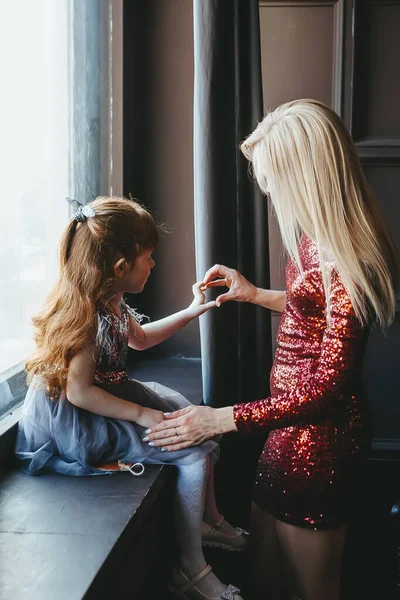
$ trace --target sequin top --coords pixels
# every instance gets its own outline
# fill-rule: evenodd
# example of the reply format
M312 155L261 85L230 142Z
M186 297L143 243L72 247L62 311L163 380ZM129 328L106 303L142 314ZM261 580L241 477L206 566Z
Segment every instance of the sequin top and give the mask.
M327 420L343 419L343 412L348 410L348 399L359 387L361 364L367 338L367 328L363 328L357 318L348 295L332 263L327 263L331 276L330 303L330 322L328 327L326 317L326 302L316 245L304 236L299 244L299 253L304 272L300 273L295 261L289 261L286 271L286 288L287 298L277 337L277 348L271 375L271 397L253 402L234 406L234 420L239 431L243 433L272 430L298 424L317 423ZM351 421L350 411L348 417Z
M97 361L94 380L98 384L118 384L128 380L127 363L128 346L130 323L130 317L132 317L138 322L142 321L142 316L132 309L122 300L120 304L121 318L111 311L103 309L98 311L98 329L96 339L96 343L100 350L99 356Z

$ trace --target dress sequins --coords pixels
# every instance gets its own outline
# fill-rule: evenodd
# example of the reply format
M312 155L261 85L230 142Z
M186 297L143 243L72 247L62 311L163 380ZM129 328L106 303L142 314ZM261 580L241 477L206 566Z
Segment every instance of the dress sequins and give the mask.
M128 306L122 301L120 305L121 313L121 318L109 311L99 311L98 316L98 329L96 342L100 349L94 378L95 383L106 384L118 384L128 380L128 376L126 364L128 348L130 311Z
M259 462L254 489L254 500L279 519L299 526L315 528L333 528L347 522L361 483L370 444L369 413L361 385L361 366L369 329L362 327L356 317L348 295L331 262L327 264L331 271L330 316L328 324L326 317L326 304L317 248L308 238L303 237L298 250L304 271L300 273L295 263L289 261L286 273L287 302L278 333L276 354L271 374L271 398L234 406L234 418L238 430L243 433L270 431Z

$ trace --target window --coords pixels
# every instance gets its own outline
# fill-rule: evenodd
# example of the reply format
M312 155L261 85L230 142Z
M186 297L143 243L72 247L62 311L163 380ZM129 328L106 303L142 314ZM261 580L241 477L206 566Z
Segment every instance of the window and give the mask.
M101 194L121 192L114 180L122 181L113 154L121 137L113 124L122 120L121 112L115 119L122 91L118 90L122 49L122 3L109 0L16 0L0 3L0 70L2 78L2 93L0 97L0 111L2 142L0 247L0 414L21 399L21 373L24 362L33 349L31 319L40 309L57 276L57 243L70 215L71 208L65 200L66 196L74 197L83 203Z

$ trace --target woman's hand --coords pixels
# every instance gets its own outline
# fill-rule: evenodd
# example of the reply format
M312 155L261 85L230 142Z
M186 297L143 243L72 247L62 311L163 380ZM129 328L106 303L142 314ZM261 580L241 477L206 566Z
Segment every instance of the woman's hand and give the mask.
M218 307L225 302L229 301L252 302L254 303L257 296L258 289L252 284L239 272L222 265L215 265L207 271L204 278L204 283L200 290L204 291L209 288L223 286L229 288L229 291L217 297L216 302L216 306Z
M203 406L195 406L191 405L181 410L170 413L165 413L165 420L161 423L151 428L146 431L146 436L142 441L149 442L154 446L160 447L165 451L174 451L197 445L216 436L216 435L237 430L233 418L233 407L227 407L219 409Z
M146 428L153 427L161 423L165 420L164 413L161 411L143 407L142 406L138 418L134 421L139 425Z
M199 281L192 286L192 290L194 298L188 309L195 317L199 316L208 310L216 306L216 302L214 301L206 302L205 291L206 287L203 291L202 287L204 287L204 281Z

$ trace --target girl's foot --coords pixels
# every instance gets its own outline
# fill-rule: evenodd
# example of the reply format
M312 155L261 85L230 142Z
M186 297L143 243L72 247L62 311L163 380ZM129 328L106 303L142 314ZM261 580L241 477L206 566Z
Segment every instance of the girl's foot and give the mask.
M168 587L175 596L181 600L243 600L239 594L240 590L232 585L226 586L220 582L212 572L211 566L207 566L196 575L190 579L179 569L174 569L172 580ZM217 587L217 591L212 589Z
M230 524L226 522L223 516L221 515L217 522L212 525L203 522L201 531L202 535L202 546L214 547L230 551L234 551L238 552L248 550L249 533L241 528L234 529Z

